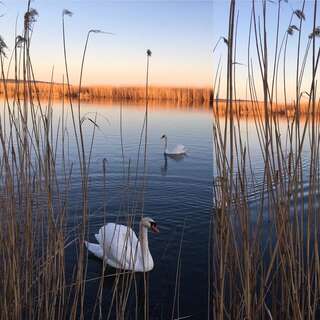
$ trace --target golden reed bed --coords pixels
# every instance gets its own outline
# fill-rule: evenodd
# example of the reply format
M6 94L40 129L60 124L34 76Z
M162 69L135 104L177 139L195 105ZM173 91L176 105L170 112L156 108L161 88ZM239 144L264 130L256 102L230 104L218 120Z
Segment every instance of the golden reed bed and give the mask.
M189 88L167 87L149 87L149 99L161 101L168 100L175 102L190 103L209 104L212 99L212 90L209 88ZM82 86L80 95L82 99L91 100L91 99L118 100L134 100L136 101L145 99L145 86ZM61 98L68 95L68 90L67 85L57 84L52 84L45 82L38 82L35 84L30 82L30 89L34 97L37 90L40 98ZM23 86L22 82L16 83L12 81L6 81L8 96L13 97L19 92L21 97L23 94ZM79 90L77 86L70 85L70 93L73 98L77 98L79 94ZM0 82L0 94L5 95L4 83Z
M213 108L216 114L220 115L224 115L227 109L227 104L225 100L214 100L212 89L208 88L165 87L158 87L154 86L149 88L149 92L148 96L150 105L161 104L190 107L188 106L207 108ZM141 86L82 86L80 94L82 100L88 102L99 102L126 101L126 104L136 104L145 100L145 87ZM28 82L26 90L28 96L31 94L34 98L47 99L61 99L68 96L68 90L67 85L44 82ZM233 107L234 113L240 116L264 114L264 107L263 103L243 100L239 100L233 102ZM0 96L4 98L7 93L9 99L16 97L23 99L24 86L22 82L15 82L10 80L6 82L6 90L2 81L0 84ZM279 103L267 106L269 111L286 116L291 116L295 114L296 106L292 103ZM299 109L301 114L307 114L311 108L306 101L300 103ZM78 86L70 85L70 93L72 98L78 98L79 94ZM318 114L320 109L319 104L316 109Z

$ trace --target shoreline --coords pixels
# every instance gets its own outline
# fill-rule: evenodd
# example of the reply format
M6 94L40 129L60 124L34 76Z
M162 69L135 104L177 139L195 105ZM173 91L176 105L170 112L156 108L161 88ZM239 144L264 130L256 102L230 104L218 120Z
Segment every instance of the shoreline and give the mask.
M213 100L213 90L210 88L164 87L152 86L149 89L148 102L151 105L167 105L211 109L218 115L225 115L228 109L227 103L226 99ZM57 83L51 83L39 81L29 81L25 82L21 81L7 80L5 89L3 80L0 83L0 97L5 100L7 92L8 99L18 99L23 100L25 87L27 98L30 96L34 99L45 100L51 101L56 100L69 99L68 88L67 84ZM110 104L115 103L136 104L145 104L146 99L145 94L145 88L141 86L82 86L80 94L80 101L88 103L106 103ZM242 116L264 115L264 103L260 101L240 100L233 100L233 110L235 115ZM296 114L296 108L294 103L279 103L276 105L269 105L268 112L279 115L292 117ZM79 100L79 91L78 86L70 85L70 95L72 100ZM304 115L309 114L308 102L303 101L300 104L299 114ZM320 115L320 104L316 108L316 113Z

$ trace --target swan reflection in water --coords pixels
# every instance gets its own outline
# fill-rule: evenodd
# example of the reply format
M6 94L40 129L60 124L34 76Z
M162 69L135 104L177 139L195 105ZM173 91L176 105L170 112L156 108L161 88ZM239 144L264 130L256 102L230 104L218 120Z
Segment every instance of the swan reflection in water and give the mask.
M161 174L162 176L166 176L167 175L168 165L168 158L169 158L177 162L181 161L182 160L186 157L186 154L172 155L164 154L164 165L162 165L160 169L161 169Z

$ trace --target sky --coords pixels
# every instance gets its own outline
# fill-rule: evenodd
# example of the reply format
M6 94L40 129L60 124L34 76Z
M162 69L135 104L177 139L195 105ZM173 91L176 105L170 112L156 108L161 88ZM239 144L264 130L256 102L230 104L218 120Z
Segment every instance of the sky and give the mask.
M244 0L238 0L236 3L237 28L236 26L236 63L237 61L235 78L236 86L236 97L244 99L249 98L248 81L248 47L252 1ZM266 21L267 39L269 84L272 84L272 79L276 41L278 1L274 0L268 0L267 5ZM292 99L295 95L296 66L298 47L298 34L296 31L288 40L285 66L287 90L288 97ZM213 14L214 18L213 33L213 42L215 45L221 36L227 37L228 33L229 6L229 2L217 0L213 2ZM288 2L281 0L280 22L279 33L279 48L283 38L287 32L288 26L293 24L299 26L300 20L294 15L292 19L293 11L302 8L303 0L288 0ZM313 18L314 0L306 0L304 10L306 18L302 25L301 32L300 65L303 58L307 44L309 35L313 28ZM251 40L249 60L254 72L255 82L259 100L263 98L263 91L260 70L257 57L257 51L253 31L251 35ZM221 41L214 53L213 60L213 74L215 74L220 56L223 66L221 79L221 97L225 96L227 46ZM283 83L283 46L282 53L279 62L278 89L279 102L284 102ZM311 75L311 69L310 58L307 61L302 84L302 91L310 91ZM257 21L262 21L262 1L256 0L256 5ZM320 5L318 4L318 21L316 25L320 26ZM316 39L316 48L319 49L320 39ZM319 71L317 77L319 80Z
M225 90L224 81L227 46L221 41L214 53L213 48L221 36L228 36L228 27L229 1L225 0L198 1L134 1L84 0L33 0L32 5L39 13L34 28L31 50L33 65L37 79L49 81L54 66L54 80L58 82L62 80L64 69L61 17L62 10L67 9L73 12L73 17L65 17L68 60L72 84L78 82L82 54L86 36L89 29L102 29L115 35L93 34L89 42L84 71L84 85L141 85L145 82L146 50L151 48L150 82L154 85L177 86L212 86L220 57L222 62L222 95ZM251 6L252 0L237 0L236 12L238 17L237 27L236 59L240 64L236 66L237 96L244 98L247 94L247 80L248 46ZM17 20L17 33L21 32L23 25L23 15L26 9L27 0L2 0L3 4L0 7L0 32L10 50L14 47L15 25ZM267 20L267 28L269 59L270 68L272 68L276 29L277 1L268 1ZM287 29L294 9L301 9L302 0L281 1L281 15L280 36L281 40ZM293 34L288 44L288 69L293 75L288 77L289 85L294 86L295 72L294 65L297 48L297 36ZM302 31L303 45L303 50L312 29L312 17L313 1L307 0L305 7L306 20ZM250 56L257 80L260 77L255 46L251 45ZM261 15L261 1L257 0L257 14ZM298 20L294 18L293 23L298 25ZM259 92L262 88L256 87Z
M67 48L72 82L78 82L81 60L86 34L89 29L98 29L115 33L113 36L100 34L92 35L89 44L86 58L85 77L85 84L117 84L122 85L143 84L145 80L145 70L146 50L150 48L153 54L150 69L150 78L152 83L161 85L210 86L212 75L212 45L213 25L212 2L200 1L116 1L94 0L34 0L31 5L38 11L39 15L35 24L31 52L37 78L44 80L50 79L51 71L53 65L56 82L62 78L64 67L62 37L61 12L65 8L73 12L73 17L66 17L66 28ZM0 21L0 32L10 48L14 46L15 22L18 14L18 32L23 29L22 19L26 6L26 0L3 0L4 4L0 9L3 15Z

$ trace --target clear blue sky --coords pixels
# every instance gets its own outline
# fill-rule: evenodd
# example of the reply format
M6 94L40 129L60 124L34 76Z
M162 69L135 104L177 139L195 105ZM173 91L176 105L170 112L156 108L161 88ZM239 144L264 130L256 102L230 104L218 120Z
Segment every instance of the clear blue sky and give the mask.
M50 80L52 65L55 67L55 81L61 81L64 70L61 19L61 12L65 7L74 13L72 18L66 17L67 44L72 83L77 83L78 79L82 52L87 31L91 28L114 32L115 36L101 35L93 35L90 41L86 60L85 77L85 84L114 84L118 85L135 84L143 84L145 79L145 52L149 47L153 52L151 64L151 83L161 85L194 86L211 86L219 57L226 58L227 48L222 42L213 56L213 48L219 37L228 35L228 22L229 0L200 1L118 1L96 0L34 0L31 5L40 13L34 28L32 55L36 77L42 80ZM236 11L239 15L237 49L237 61L246 65L237 67L238 95L244 97L246 92L247 70L247 51L251 4L251 0L238 0ZM22 30L24 13L26 8L27 0L4 0L0 10L3 15L0 19L0 32L11 50L13 48L15 27L15 22L18 15L18 33ZM277 0L273 3L268 2L267 25L269 48L269 62L272 66L276 24ZM289 0L289 3L281 2L282 9L280 34L282 38L286 31L293 10L301 8L302 1ZM288 82L294 87L294 65L297 43L297 34L290 38L288 48L288 65L292 72ZM303 50L312 27L312 19L313 1L306 1L305 13L307 18L303 28ZM255 47L251 46L251 54L256 73L257 81L259 76ZM257 10L261 12L261 1L257 1ZM292 23L299 25L296 17Z
M212 77L212 56L211 52L213 37L213 7L212 2L204 1L157 1L143 1L63 0L34 0L31 5L40 13L34 28L32 51L32 56L37 77L46 80L50 78L51 68L55 64L55 78L58 82L63 72L63 58L61 13L64 8L71 10L74 14L72 18L66 17L67 43L72 78L72 82L77 82L78 78L82 52L87 31L91 28L114 32L115 36L101 35L93 35L89 44L85 73L85 80L87 84L142 84L145 79L145 53L148 48L152 49L151 81L156 84L181 85L210 85ZM4 15L0 20L0 32L11 49L13 46L16 15L19 14L18 30L22 30L22 17L25 10L27 0L4 0L4 6L0 9Z

